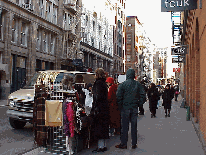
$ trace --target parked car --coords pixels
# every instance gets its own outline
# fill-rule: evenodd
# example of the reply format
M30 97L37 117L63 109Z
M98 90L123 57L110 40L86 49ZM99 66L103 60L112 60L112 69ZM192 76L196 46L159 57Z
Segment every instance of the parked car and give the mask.
M26 124L27 122L32 123L33 117L33 108L35 92L34 85L43 80L43 82L46 86L49 82L59 83L64 77L65 76L69 75L73 77L74 77L74 84L81 84L85 85L87 83L93 83L95 79L95 75L94 73L86 72L73 71L59 70L50 70L46 71L41 71L37 72L23 88L16 91L12 93L8 96L8 106L9 108L6 113L9 118L10 125L14 128L23 128Z

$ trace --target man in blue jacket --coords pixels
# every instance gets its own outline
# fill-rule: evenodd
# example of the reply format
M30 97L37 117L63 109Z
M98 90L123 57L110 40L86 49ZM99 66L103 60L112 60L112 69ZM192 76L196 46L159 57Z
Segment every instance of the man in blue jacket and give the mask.
M131 129L132 145L132 149L135 149L137 146L137 124L138 108L139 104L143 104L145 100L145 94L144 90L142 86L139 82L134 80L135 76L135 72L134 69L131 68L127 70L126 77L126 81L125 81L118 86L117 93L117 100L121 114L121 142L120 144L115 146L117 148L123 149L127 149L128 134L129 126L129 122L131 122Z

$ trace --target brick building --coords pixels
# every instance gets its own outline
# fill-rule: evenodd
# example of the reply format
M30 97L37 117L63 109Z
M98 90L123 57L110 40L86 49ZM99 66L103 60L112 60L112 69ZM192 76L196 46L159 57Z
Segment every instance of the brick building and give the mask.
M195 10L184 11L181 16L183 26L182 37L182 45L188 45L188 52L185 56L185 62L178 65L181 69L180 76L180 82L181 94L185 100L186 104L190 106L191 118L195 127L199 138L203 145L204 150L205 149L206 139L206 0L197 1L197 9Z

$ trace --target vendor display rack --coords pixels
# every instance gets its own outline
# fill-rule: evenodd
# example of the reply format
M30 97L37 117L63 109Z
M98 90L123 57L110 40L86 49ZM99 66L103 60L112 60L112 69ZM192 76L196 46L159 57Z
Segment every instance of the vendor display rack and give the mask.
M43 80L39 79L35 86L35 96L34 100L35 100L34 106L33 117L33 129L35 137L35 143L39 146L44 147L46 153L59 154L76 154L80 150L80 146L84 145L82 149L87 146L89 149L90 139L90 124L88 127L88 135L86 139L85 138L86 143L80 142L79 137L82 126L81 116L84 111L84 107L80 104L77 98L78 94L76 90L72 87L64 89L65 87L61 82L57 83L53 83L52 81L44 82ZM61 125L46 125L46 112L47 114L46 103L48 101L53 101L58 100L62 104ZM72 138L65 134L65 124L63 116L65 110L64 103L67 102L73 102L73 108L75 112L75 116L74 120L76 125L75 130L75 136ZM84 83L79 83L79 85L84 85Z

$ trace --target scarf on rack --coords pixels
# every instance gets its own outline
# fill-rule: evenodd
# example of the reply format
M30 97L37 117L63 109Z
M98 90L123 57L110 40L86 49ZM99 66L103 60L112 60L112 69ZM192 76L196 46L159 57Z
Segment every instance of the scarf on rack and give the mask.
M69 125L70 137L74 137L74 136L75 130L74 132L75 128L74 119L75 118L74 114L73 105L74 103L73 102L69 102L67 105L66 110L66 115L69 122ZM66 129L68 127L67 125Z

